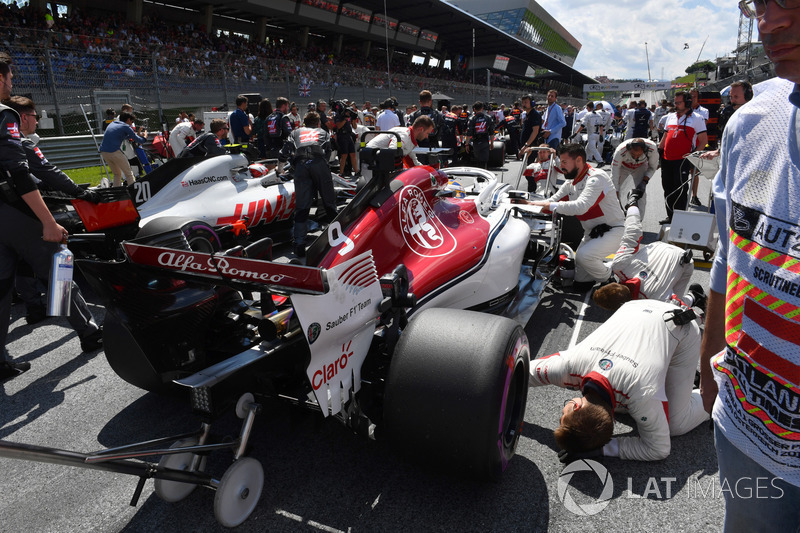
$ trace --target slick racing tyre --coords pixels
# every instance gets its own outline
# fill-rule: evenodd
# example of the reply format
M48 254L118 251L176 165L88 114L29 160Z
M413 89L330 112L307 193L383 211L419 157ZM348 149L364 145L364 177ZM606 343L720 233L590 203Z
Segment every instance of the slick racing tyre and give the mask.
M488 167L493 168L498 168L504 166L505 162L505 143L498 141L494 141L490 151L488 163Z
M220 251L222 247L220 239L213 227L205 222L199 220L181 217L162 217L148 222L137 234L136 239L150 238L155 246L162 243L162 239L171 235L175 232L181 232L186 239L191 250L203 253L211 253ZM175 247L174 243L170 246L164 245L168 247Z
M385 432L389 441L401 451L421 460L431 462L478 479L498 479L505 470L515 451L524 418L529 380L529 350L527 338L521 326L506 318L469 311L445 309L428 309L416 315L402 334L392 358L387 382L384 409Z

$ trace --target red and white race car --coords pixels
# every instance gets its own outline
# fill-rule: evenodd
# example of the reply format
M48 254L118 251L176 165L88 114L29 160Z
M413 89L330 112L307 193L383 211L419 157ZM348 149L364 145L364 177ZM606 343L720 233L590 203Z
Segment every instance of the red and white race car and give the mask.
M362 158L373 167L373 177L307 250L307 265L273 261L271 239L218 252L192 250L181 226L123 243L123 261L80 260L76 262L107 308L103 342L109 364L122 379L147 390L188 391L193 411L205 421L199 432L177 443L148 471L156 480L156 492L169 502L186 497L196 485L216 489L214 512L221 524L232 527L244 521L256 506L265 477L260 463L243 456L259 398L277 399L316 410L367 437L388 439L398 450L425 462L479 478L498 478L510 464L522 428L527 398L530 353L523 328L558 266L560 223L531 206L512 203L516 197L528 197L484 170L463 168L442 171L426 166L394 171L398 150L362 150ZM222 445L210 441L210 421L233 406L245 421L238 441ZM204 471L204 454L224 446L237 448L234 462L218 482ZM121 456L119 448L81 458L112 470ZM18 448L0 442L0 455L25 456Z

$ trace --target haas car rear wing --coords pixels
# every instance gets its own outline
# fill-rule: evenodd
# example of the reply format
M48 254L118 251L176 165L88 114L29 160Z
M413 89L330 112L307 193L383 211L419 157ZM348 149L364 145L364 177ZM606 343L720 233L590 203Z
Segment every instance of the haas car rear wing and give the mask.
M359 392L361 384L361 367L367 356L381 313L380 308L383 296L371 250L330 269L278 263L261 260L151 246L125 242L122 246L130 261L138 265L173 271L177 274L212 283L218 282L245 283L291 294L292 305L312 354L306 373L320 408L325 416L338 414L353 393ZM203 388L224 379L237 368L233 361L227 360L177 383L193 388ZM263 346L240 354L244 367L269 354Z

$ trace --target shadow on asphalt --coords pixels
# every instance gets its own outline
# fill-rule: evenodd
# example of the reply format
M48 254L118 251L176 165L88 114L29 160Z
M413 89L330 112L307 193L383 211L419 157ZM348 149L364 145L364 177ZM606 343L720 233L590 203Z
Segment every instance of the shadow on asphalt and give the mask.
M254 531L332 531L337 530L388 531L490 530L498 524L508 523L512 529L527 524L525 531L536 531L536 524L547 524L549 519L548 494L543 475L532 461L520 455L514 457L500 484L469 481L448 473L426 469L396 454L386 442L368 440L358 436L334 420L278 402L264 402L263 414L258 416L251 438L250 456L259 460L264 468L266 481L258 506L242 527ZM123 410L102 429L98 438L103 445L110 446L172 434L196 428L184 402L148 394ZM164 531L194 530L223 531L214 518L214 491L199 489L183 501L173 504L165 503L153 493L141 502L138 511L123 530L130 532L157 529ZM207 471L219 479L232 461L232 454L226 450L209 455ZM241 422L231 414L213 423L213 431L218 435L238 435ZM137 482L131 477L131 492ZM521 484L530 490L519 491Z
M101 352L96 352L89 354L83 353L73 356L64 363L31 383L26 387L12 395L6 395L4 385L0 383L0 403L3 407L0 419L0 439L13 434L63 402L65 397L65 390L87 382L96 376L92 376L57 390L68 376L86 364ZM30 361L55 349L66 341L62 339L42 347L16 360L25 360Z

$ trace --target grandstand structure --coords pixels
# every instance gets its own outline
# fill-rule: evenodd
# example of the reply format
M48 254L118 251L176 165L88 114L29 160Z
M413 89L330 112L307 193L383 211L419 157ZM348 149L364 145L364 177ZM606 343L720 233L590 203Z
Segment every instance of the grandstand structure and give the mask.
M562 25L534 0L496 0L490 3L483 0L452 0L452 3L508 34L518 37L538 49L571 66L573 65L581 48L580 42L565 29Z
M28 16L31 26L13 32L8 46L17 66L15 88L18 94L29 94L56 119L48 136L87 132L81 112L88 107L90 122L99 123L104 107L130 100L140 116L147 112L153 130L156 122L170 123L178 109L197 111L231 104L238 93L258 93L271 98L285 96L301 104L319 99L342 98L376 104L392 94L403 104L416 102L418 92L423 88L449 96L460 103L485 100L509 103L528 91L543 101L547 89L556 88L564 100L581 97L581 85L595 81L571 67L581 45L532 0L526 6L516 30L486 14L469 12L464 0L453 3L436 0L408 0L404 2L377 0L67 0L58 2L29 0L29 13L41 13L41 18ZM62 17L48 30L45 25L44 10L58 6ZM413 57L424 57L423 65L414 65Z

